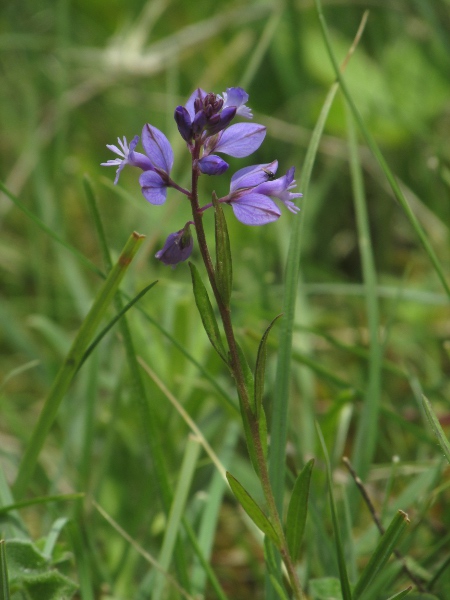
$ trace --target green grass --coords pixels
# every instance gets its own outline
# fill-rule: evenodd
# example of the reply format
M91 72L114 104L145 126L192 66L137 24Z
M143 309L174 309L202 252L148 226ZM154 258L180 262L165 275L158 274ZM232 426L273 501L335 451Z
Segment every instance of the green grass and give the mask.
M255 122L267 125L267 139L253 157L231 160L230 173L246 165L279 160L280 173L295 164L302 211L296 217L284 209L280 221L263 227L245 227L225 208L233 259L232 313L239 341L253 370L261 337L274 316L284 312L267 339L264 403L270 434L270 469L278 507L286 513L294 482L305 464L314 457L308 515L297 570L308 600L336 597L388 600L412 584L442 600L450 596L448 437L449 412L450 163L448 97L450 7L448 0L371 3L365 28L342 74L336 71L352 45L366 6L352 2L271 2L191 3L172 0L96 3L41 0L6 4L0 8L1 221L0 252L2 291L0 298L0 538L7 540L1 563L1 598L21 598L16 568L25 558L60 570L40 596L28 589L30 597L46 600L72 589L65 576L77 582L76 598L117 600L194 597L230 599L291 597L287 580L281 579L276 555L236 503L223 476L228 469L265 511L263 496L247 453L233 380L202 329L186 263L171 270L153 258L167 236L189 220L188 202L172 191L164 206L152 206L142 198L135 171L124 169L118 186L113 186L114 172L99 165L111 157L105 146L125 134L130 140L148 121L165 132L175 150L174 180L189 186L189 158L173 119L173 110L198 86L220 93L230 86L241 85L249 92ZM104 281L133 231L147 236L127 270L115 299L102 295ZM386 557L390 537L382 543L371 511L341 460L348 455L377 513L403 559ZM202 204L228 191L229 175L201 179ZM19 538L37 545L33 555L12 544L9 564L7 542ZM115 323L114 318L154 280L156 284ZM214 221L207 212L204 225L214 247ZM84 362L83 353L101 331L105 333ZM198 247L191 258L206 281ZM397 511L407 512L410 523L404 528Z

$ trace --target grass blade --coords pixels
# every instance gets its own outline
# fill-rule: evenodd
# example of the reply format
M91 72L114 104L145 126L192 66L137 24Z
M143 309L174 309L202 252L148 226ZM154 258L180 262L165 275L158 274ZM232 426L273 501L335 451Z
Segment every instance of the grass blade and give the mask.
M402 207L412 227L422 244L448 296L450 297L450 286L445 277L443 269L433 248L430 243L426 234L408 203L397 182L394 175L385 160L375 140L367 128L355 104L343 78L333 51L327 25L323 13L321 0L315 0L316 7L320 22L327 51L335 72L336 77L347 102L358 125L372 153L377 160L389 183L396 199Z
M384 534L381 538L377 546L354 588L353 596L354 600L358 599L376 575L385 565L389 559L400 537L409 523L409 517L402 511L398 511Z
M164 539L158 561L161 567L167 571L170 565L174 551L178 533L185 508L188 495L196 468L201 446L198 440L190 436L187 445L180 471L177 489L175 490L174 497L167 524L165 531ZM160 599L164 589L165 577L161 571L156 571L151 590L151 599L156 600Z
M432 429L447 460L450 464L450 444L445 434L435 413L432 408L431 404L428 399L424 396L422 396L422 403L423 407Z
M117 290L127 269L145 237L134 232L127 242L118 260L100 289L90 311L83 322L61 367L50 390L39 418L30 440L19 468L16 480L13 487L13 493L17 499L23 497L32 476L47 435L55 419L61 402L71 383L86 349Z
M292 230L286 266L283 307L283 316L281 324L280 342L276 376L276 400L273 404L271 434L271 452L269 468L271 481L274 492L276 504L281 515L284 492L285 464L285 450L287 438L287 416L290 381L292 342L300 263L304 217L307 208L308 190L314 163L325 124L339 86L336 82L330 88L313 131L306 155L299 184L299 189L304 195L301 211ZM358 40L365 22L364 17L354 43L350 49L343 66L344 68Z
M4 540L0 540L0 588L1 600L10 600L8 573L6 561L6 548Z
M339 526L336 507L332 487L332 475L329 457L326 445L322 433L318 424L316 422L316 427L319 438L325 458L327 476L329 493L330 507L332 518L333 528L335 539L336 551L340 576L341 591L343 600L352 600L352 596L346 565L346 561L343 548Z
M4 192L13 203L37 225L41 229L47 233L50 237L74 255L82 263L95 273L104 278L104 274L87 258L80 252L57 234L38 217L31 211L14 195L8 190L4 184L0 180L0 190Z
M377 280L375 264L373 254L366 200L361 166L358 154L358 146L356 133L352 116L348 113L348 133L350 160L350 165L354 202L365 292L366 308L369 333L369 367L367 385L360 418L358 424L353 452L353 460L357 471L363 479L367 475L375 450L378 433L377 425L380 404L382 359L383 349L379 339L379 325L380 321L377 291Z

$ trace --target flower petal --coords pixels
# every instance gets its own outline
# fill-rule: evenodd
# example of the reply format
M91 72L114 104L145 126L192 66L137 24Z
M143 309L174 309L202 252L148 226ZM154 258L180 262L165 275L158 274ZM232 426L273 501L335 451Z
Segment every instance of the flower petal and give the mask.
M159 174L153 171L144 171L139 179L142 193L146 200L153 204L158 205L162 204L166 201L167 193L167 187Z
M217 137L213 137L208 140L206 145L208 154L212 152L221 152L237 158L246 157L258 149L264 139L266 132L266 128L260 124L239 123L230 126L218 135Z
M238 170L231 178L230 191L233 192L241 188L254 187L259 185L264 182L269 180L276 173L278 166L278 161L275 160L271 163L255 165Z
M143 129L141 141L146 153L153 165L169 174L173 164L174 158L173 152L170 144L167 138L161 131L149 124L146 124Z
M185 105L185 107L187 110L190 116L192 122L194 120L195 114L194 103L196 99L199 99L203 101L207 94L203 89L199 88L197 88L191 95Z
M257 226L266 224L275 221L281 216L281 212L275 203L269 197L259 194L250 193L244 195L230 203L235 215L238 220L247 225Z
M246 118L252 118L253 116L250 109L244 104L248 101L249 96L243 88L237 87L233 87L231 88L227 88L226 92L223 93L224 103L224 107L235 106L237 109L236 114Z

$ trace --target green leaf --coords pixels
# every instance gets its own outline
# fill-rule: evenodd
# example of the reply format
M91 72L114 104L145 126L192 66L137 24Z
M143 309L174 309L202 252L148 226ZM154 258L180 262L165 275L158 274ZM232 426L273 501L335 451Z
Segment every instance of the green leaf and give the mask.
M216 252L216 276L217 286L225 306L229 306L232 289L232 262L229 237L226 221L221 204L218 202L216 194L214 192L212 196L215 213L215 230Z
M9 587L8 572L6 560L6 556L5 541L0 539L0 596L1 600L10 600Z
M409 523L409 519L406 513L402 511L398 511L380 540L369 561L363 571L353 591L353 600L360 598L362 593L377 574L385 565L389 559L400 537Z
M220 334L216 318L206 289L201 279L199 272L193 263L189 262L189 268L190 266L195 301L201 317L204 328L212 345L224 361L227 365L226 353Z
M53 568L43 554L42 555L31 542L18 540L7 541L7 561L11 594L19 592L29 600L70 600L77 588L76 584Z
M428 399L424 396L422 396L422 404L429 422L434 433L448 462L450 463L450 444L443 430L437 417L432 408L431 404Z
M306 464L296 479L293 489L287 513L286 528L286 537L289 550L291 556L294 561L298 560L302 540L304 532L307 514L307 508L311 475L314 463L314 459L310 459Z
M255 372L254 399L255 397L255 409L257 418L259 418L260 408L261 408L264 389L264 382L266 359L267 352L266 349L267 339L271 329L278 318L282 316L281 314L274 318L265 331L259 345L256 363Z
M248 515L261 531L271 539L278 549L280 548L281 544L277 534L272 524L255 501L240 483L228 471L226 475L231 489L234 495L245 511Z

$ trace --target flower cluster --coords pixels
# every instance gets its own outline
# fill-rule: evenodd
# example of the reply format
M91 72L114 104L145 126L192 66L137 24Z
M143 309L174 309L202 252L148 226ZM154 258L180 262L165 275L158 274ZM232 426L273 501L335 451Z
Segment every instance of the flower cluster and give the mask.
M257 150L265 138L266 128L262 125L243 122L230 124L236 116L252 119L252 112L246 105L249 96L241 87L230 88L222 95L207 93L199 88L192 94L186 104L175 109L174 117L180 134L186 143L192 159L193 181L203 174L211 176L221 175L230 167L219 154L240 158L246 157ZM263 225L277 220L282 214L274 199L278 200L294 214L300 209L291 201L303 195L289 191L297 185L294 178L295 167L290 168L285 175L275 178L279 162L255 165L241 169L232 176L229 194L217 200L231 207L237 219L247 225ZM200 208L190 191L181 187L172 180L170 175L174 160L173 150L166 136L154 126L145 124L140 140L145 153L135 152L140 137L136 135L128 145L127 138L118 139L118 145L106 146L119 157L108 161L102 166L117 166L115 185L125 164L142 169L139 181L143 195L151 204L158 205L166 201L168 188L173 188L186 195L193 205L193 209L201 213L213 205L208 204ZM195 222L189 221L182 229L169 235L163 247L155 256L165 264L174 265L187 259L192 252L193 244L189 228Z

